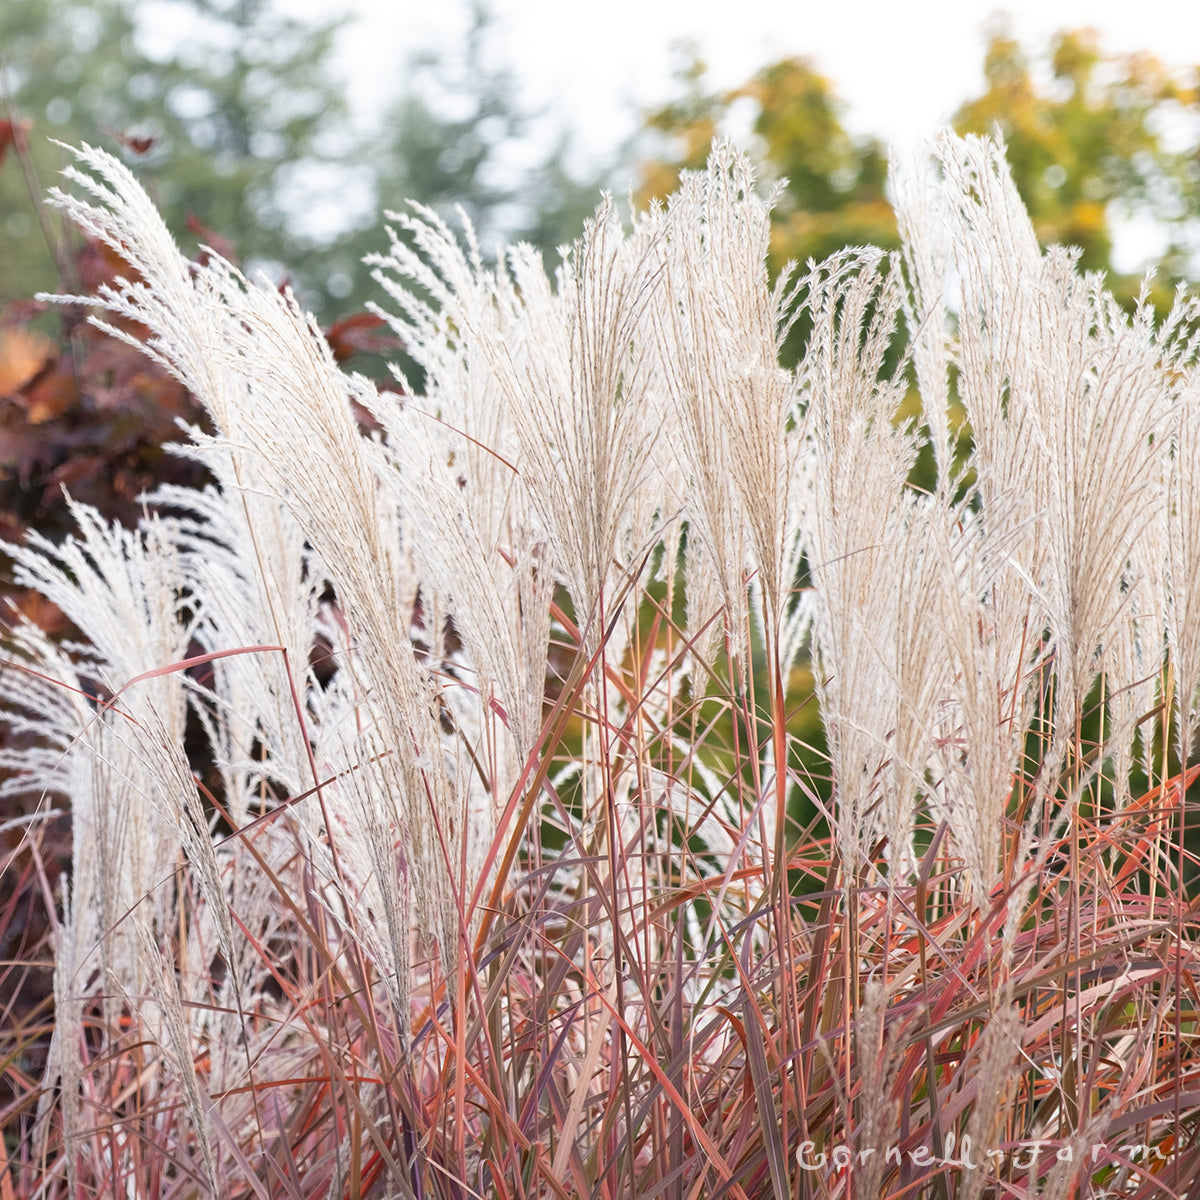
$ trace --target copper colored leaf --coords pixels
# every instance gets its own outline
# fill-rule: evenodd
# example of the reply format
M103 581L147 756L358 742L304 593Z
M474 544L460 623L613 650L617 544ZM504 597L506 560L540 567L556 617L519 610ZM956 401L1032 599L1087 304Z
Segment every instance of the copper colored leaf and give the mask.
M107 133L138 158L143 157L158 145L160 139L158 134L144 135L138 135L113 129L104 129Z
M15 145L19 150L22 146L25 135L31 127L31 122L23 121L0 120L0 163L1 165L10 146Z
M55 354L54 343L45 335L37 331L16 326L0 329L0 397L14 394L33 380Z
M97 454L79 454L60 465L53 473L52 480L55 487L62 485L73 491L79 482L105 478L112 484L114 472L109 461L105 456Z
M77 395L74 377L64 365L60 364L36 380L26 393L26 417L30 425L41 425L61 417L76 403Z
M386 325L384 319L370 312L359 312L340 319L326 330L326 339L332 350L336 361L341 364L359 353L386 353L399 347L399 339L390 334L376 332Z
M238 258L232 241L215 232L202 223L195 215L189 212L186 219L186 229L202 240L203 245L231 264L238 265ZM207 261L208 255L202 252L197 261L203 266Z
M62 633L67 629L69 622L59 607L39 593L30 589L22 589L11 596L10 602L17 612L51 636L55 636Z
M112 247L92 239L87 239L76 257L76 268L81 286L88 293L96 292L101 287L112 282L118 276L136 280L137 275L128 262Z

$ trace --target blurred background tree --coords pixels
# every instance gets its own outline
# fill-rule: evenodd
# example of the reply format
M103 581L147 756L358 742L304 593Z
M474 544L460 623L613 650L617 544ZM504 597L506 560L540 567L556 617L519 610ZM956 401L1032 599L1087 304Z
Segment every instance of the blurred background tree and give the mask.
M1105 56L1093 30L1064 31L1054 37L1046 57L1050 79L1045 87L1035 86L1036 62L1000 24L990 32L984 63L986 91L960 108L954 122L960 132L1002 132L1016 185L1026 203L1041 241L1079 246L1083 268L1108 272L1112 288L1128 302L1137 294L1142 272L1121 271L1114 261L1114 245L1122 222L1156 230L1159 242L1146 265L1156 267L1155 302L1160 308L1169 303L1175 284L1194 276L1197 245L1194 223L1200 212L1200 144L1195 140L1200 104L1194 79L1185 83L1149 54Z
M1083 268L1108 272L1113 290L1128 303L1136 296L1146 266L1157 269L1153 297L1158 306L1168 304L1176 284L1195 276L1200 195L1200 100L1194 80L1184 82L1149 54L1105 56L1094 31L1086 30L1057 33L1044 55L1026 52L1000 21L989 30L984 58L985 91L962 105L952 122L959 132L1002 133L1015 180L1043 244L1056 242L1080 246ZM886 194L886 150L875 138L851 136L843 124L844 109L831 83L806 59L786 59L766 67L740 87L722 91L707 87L705 65L693 55L677 75L679 97L645 118L655 153L641 162L639 194L644 198L669 194L681 169L702 166L716 132L736 128L749 101L751 146L767 179L785 177L789 181L774 216L771 265L775 271L787 260L821 259L846 244L897 245L895 223ZM1114 255L1124 234L1149 232L1158 239L1146 262L1132 263Z
M283 14L273 0L158 0L152 7L134 0L5 0L0 6L0 49L11 119L30 122L27 139L35 183L12 168L0 172L0 232L7 246L0 263L0 303L55 286L60 265L43 238L31 192L53 184L69 156L51 141L98 144L121 154L143 180L184 249L215 238L246 266L292 280L306 305L326 321L376 294L360 257L386 246L379 213L412 197L447 214L461 203L488 245L520 238L549 249L572 236L598 195L600 179L576 181L565 168L566 134L540 152L527 141L535 115L522 111L512 74L491 55L493 23L485 2L470 0L468 33L457 52L416 58L396 74L405 84L365 130L351 121L332 55L338 21L309 22ZM62 227L49 215L58 242Z
M838 98L833 84L806 59L788 58L767 66L746 83L728 91L709 90L705 62L686 50L687 57L677 75L681 94L677 99L647 115L646 123L656 154L639 162L639 199L663 198L676 188L680 170L703 167L716 134L737 130L737 117L750 109L749 143L765 181L787 180L773 215L771 268L774 273L787 261L819 260L848 245L870 243L893 249L899 236L885 190L887 160L885 147L873 137L854 137L843 125L844 105Z
M380 294L360 262L365 254L386 249L381 213L403 209L409 200L431 207L454 228L459 227L459 211L470 221L486 254L521 240L540 248L552 267L557 246L573 241L598 201L606 170L579 181L565 166L571 140L567 129L552 130L547 144L541 114L524 109L519 99L517 82L510 68L495 56L495 18L483 0L471 0L465 37L454 51L415 56L405 73L403 91L384 111L380 126L358 138L354 161L370 163L368 186L372 200L366 221L331 243L326 252L335 288L345 304L356 309Z
M0 46L5 54L5 90L15 118L31 121L28 148L41 187L54 182L67 154L48 139L97 144L121 153L138 171L181 243L194 246L214 230L242 259L283 272L283 264L298 261L309 246L288 221L295 208L311 203L303 184L323 167L341 165L345 107L329 62L335 25L306 23L280 14L267 0L167 0L157 8L153 25L136 16L142 7L120 0L6 0L0 7ZM9 248L0 265L0 298L23 296L54 283L50 253L39 237L27 181L13 170L0 174L0 218Z
M346 125L345 107L329 64L334 26L307 24L278 13L267 0L165 0L147 22L145 6L118 0L6 0L0 7L6 155L0 173L0 463L0 533L14 538L30 525L57 539L69 526L62 489L118 520L137 521L142 494L161 481L196 482L198 470L165 448L182 436L177 422L198 419L199 411L181 387L132 348L89 328L79 310L36 303L36 292L90 292L121 268L114 256L65 227L43 196L71 155L55 141L101 145L121 155L144 182L181 245L193 254L204 241L246 265L282 279L290 262L303 262L311 243L290 219L300 179L340 161L339 133Z

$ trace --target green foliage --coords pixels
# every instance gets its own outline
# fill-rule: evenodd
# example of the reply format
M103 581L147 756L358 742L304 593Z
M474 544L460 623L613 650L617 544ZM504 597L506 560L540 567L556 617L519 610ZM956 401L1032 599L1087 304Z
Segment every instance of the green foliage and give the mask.
M29 152L29 175L12 162L0 173L0 231L6 250L0 269L0 304L58 288L71 256L55 221L38 208L42 189L55 179L66 158L50 139L105 146L136 168L181 246L215 243L243 263L291 280L308 308L325 319L360 307L373 292L362 256L382 249L378 213L416 199L450 220L460 205L487 246L524 239L549 252L569 239L595 202L600 180L576 181L566 167L566 133L530 164L521 143L536 121L519 103L512 74L493 60L493 19L485 4L471 5L469 31L458 54L417 58L406 71L404 92L389 103L385 95L375 127L352 129L330 56L338 22L307 23L283 14L272 0L173 0L147 14L128 0L14 0L0 8L0 43L8 53L7 92L14 119L22 123Z

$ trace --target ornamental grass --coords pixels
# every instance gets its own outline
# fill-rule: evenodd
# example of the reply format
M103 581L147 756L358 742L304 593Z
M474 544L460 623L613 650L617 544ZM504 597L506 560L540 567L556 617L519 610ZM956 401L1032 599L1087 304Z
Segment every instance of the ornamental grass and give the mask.
M392 216L391 250L373 261L386 315L416 371L393 392L346 373L291 294L246 278L216 254L188 263L130 172L85 146L55 202L129 267L122 281L78 302L169 370L208 413L185 447L213 483L159 488L132 532L75 503L73 536L8 546L17 581L58 607L80 636L53 639L28 619L15 624L0 689L8 731L3 794L71 813L73 858L58 895L40 869L38 820L24 822L2 868L54 909L49 939L2 965L10 983L52 965L52 997L0 1032L0 1197L749 1200L1193 1195L1200 1169L1200 1042L1195 819L1188 820L1200 661L1200 306L1125 312L1068 249L1040 250L997 143L946 135L892 172L902 251L855 248L767 279L770 206L746 158L726 144L664 205L623 218L606 198L551 277L527 245L485 262L471 234L418 207ZM805 347L794 368L779 360L788 333Z

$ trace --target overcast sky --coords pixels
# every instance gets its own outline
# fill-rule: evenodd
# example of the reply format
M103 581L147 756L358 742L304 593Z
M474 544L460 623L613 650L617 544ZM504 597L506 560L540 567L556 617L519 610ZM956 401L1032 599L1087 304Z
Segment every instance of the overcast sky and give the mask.
M531 104L548 105L578 132L582 150L602 157L637 125L636 110L671 96L672 45L685 37L694 39L720 85L733 86L767 63L792 54L812 57L848 104L847 122L853 130L904 141L930 134L966 98L980 90L984 27L1001 7L1011 15L1014 30L1027 46L1044 47L1055 30L1090 25L1101 31L1103 48L1112 52L1151 50L1172 67L1200 64L1200 4L1195 0L1012 0L1004 6L978 0L593 0L490 0L499 20L502 48ZM342 54L358 105L368 107L381 90L393 87L409 51L452 43L461 36L467 5L461 0L349 0L360 19L343 35ZM309 15L328 13L326 0L281 0L282 4Z

